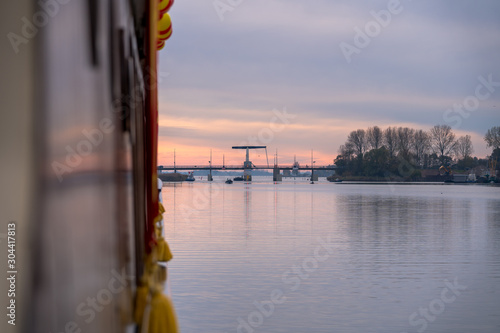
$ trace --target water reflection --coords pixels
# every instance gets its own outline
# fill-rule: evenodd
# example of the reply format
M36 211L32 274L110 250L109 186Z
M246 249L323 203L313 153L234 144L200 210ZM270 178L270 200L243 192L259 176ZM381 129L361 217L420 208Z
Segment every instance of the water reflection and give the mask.
M272 290L281 289L286 297L286 302L277 305L273 315L266 318L255 332L416 332L419 326L412 326L409 321L410 315L441 295L446 280L457 279L468 288L429 325L429 331L471 331L480 326L482 332L498 332L500 317L494 313L500 306L500 262L498 255L500 248L500 188L467 187L467 192L456 186L394 186L393 191L382 185L335 185L318 183L314 185L295 183L277 185L262 183L223 185L201 183L164 188L164 199L167 210L165 216L167 236L175 256L169 271L173 282L172 291L183 332L236 332L239 318L245 318L256 309L254 303L268 299ZM283 274L313 257L320 240L329 242L333 252L301 281L300 287L295 290L283 279ZM188 220L179 216L185 215L183 205L191 208ZM206 201L198 197L205 193Z

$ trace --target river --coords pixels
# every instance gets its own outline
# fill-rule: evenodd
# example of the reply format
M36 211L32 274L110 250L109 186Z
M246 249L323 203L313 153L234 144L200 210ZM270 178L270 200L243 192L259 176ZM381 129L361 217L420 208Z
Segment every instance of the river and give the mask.
M162 192L166 212L164 216L166 236L175 258L169 263L169 288L173 298L182 333L318 332L376 333L426 332L500 332L500 187L487 185L357 184L297 181L290 180L277 184L262 179L249 184L238 182L225 185L222 178L211 183L196 181L192 183L165 183Z

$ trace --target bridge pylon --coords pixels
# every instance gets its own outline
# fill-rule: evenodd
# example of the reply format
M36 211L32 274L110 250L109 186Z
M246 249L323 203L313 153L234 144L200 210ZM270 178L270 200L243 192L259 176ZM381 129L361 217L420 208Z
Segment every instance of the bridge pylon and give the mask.
M266 151L266 160L267 158L267 146L233 146L232 149L246 149L246 159L244 162L244 170L243 177L244 181L251 181L252 179L251 171L253 168L253 164L249 159L249 150L252 149L265 149ZM267 159L267 163L269 166L269 163Z
M274 159L273 176L273 182L282 181L282 175L280 174L280 170L278 166L279 165L278 160L278 150L276 149L275 157Z

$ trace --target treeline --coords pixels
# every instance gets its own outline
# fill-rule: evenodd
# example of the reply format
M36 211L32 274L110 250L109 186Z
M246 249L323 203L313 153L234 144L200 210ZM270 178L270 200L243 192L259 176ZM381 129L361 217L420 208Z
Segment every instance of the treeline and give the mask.
M470 135L461 136L457 138L450 126L446 125L436 125L428 131L404 127L389 127L385 129L374 126L367 129L360 129L353 131L349 134L346 142L339 149L339 154L335 160L335 164L339 167L341 175L350 176L385 177L392 175L408 178L419 178L421 169L438 169L441 165L449 166L453 165L457 169L464 170L480 165L487 165L487 160L482 160L472 156L474 150ZM496 158L500 157L500 127L492 127L485 135L484 139L488 147L493 147L492 157Z

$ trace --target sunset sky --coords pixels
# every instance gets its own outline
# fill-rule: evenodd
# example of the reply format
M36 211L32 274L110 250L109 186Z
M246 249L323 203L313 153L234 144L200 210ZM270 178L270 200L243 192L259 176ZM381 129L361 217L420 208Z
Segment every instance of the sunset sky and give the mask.
M177 0L170 11L173 23L173 35L159 54L160 89L160 133L159 164L172 165L174 148L178 164L207 164L212 148L214 164L221 164L224 153L227 164L242 163L245 152L232 150L230 146L248 144L268 145L269 160L278 148L280 163L291 163L295 154L302 164L309 163L312 148L318 165L331 164L350 131L376 125L380 127L403 126L427 130L437 124L449 124L458 136L468 134L472 136L476 156L484 157L490 152L482 138L487 129L500 124L500 2L496 0L471 1L467 0L336 1L326 0L305 1L293 0ZM251 160L256 164L265 164L265 152L251 152Z

